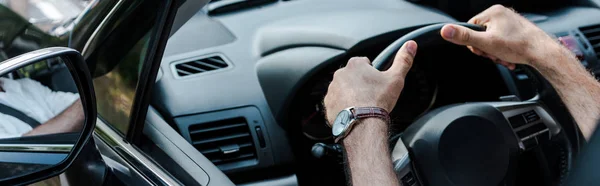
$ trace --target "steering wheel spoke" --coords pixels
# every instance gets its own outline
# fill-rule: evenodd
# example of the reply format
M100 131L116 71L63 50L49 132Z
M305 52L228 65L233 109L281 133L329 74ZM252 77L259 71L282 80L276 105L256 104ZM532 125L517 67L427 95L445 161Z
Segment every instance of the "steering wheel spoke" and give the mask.
M416 174L413 169L412 163L410 157L409 152L401 138L398 139L392 153L393 168L397 176L399 181L401 182L403 186L422 186Z
M472 104L490 106L489 108L495 108L505 118L495 118L499 120L504 120L511 132L509 136L518 142L518 148L520 153L510 153L509 161L507 162L506 173L502 181L501 185L510 186L516 184L517 162L518 155L525 151L530 150L550 140L561 132L561 127L542 104L535 100L521 102L494 102L468 103ZM409 149L403 139L399 138L395 144L392 152L393 168L402 184L410 186L414 185L416 186L424 184L420 180L410 155Z
M534 100L525 102L507 102L489 103L502 112L512 128L516 138L519 140L519 147L522 151L529 150L539 145L548 141L561 132L560 124L559 126L556 121L550 114L545 107L534 98Z

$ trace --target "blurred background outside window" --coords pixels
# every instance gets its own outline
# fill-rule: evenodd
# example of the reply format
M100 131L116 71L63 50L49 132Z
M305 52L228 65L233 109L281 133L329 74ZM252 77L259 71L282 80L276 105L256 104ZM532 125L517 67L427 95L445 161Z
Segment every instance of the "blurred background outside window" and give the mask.
M0 0L0 4L10 9L21 16L40 29L51 35L57 36L61 35L70 30L75 20L82 12L94 0Z

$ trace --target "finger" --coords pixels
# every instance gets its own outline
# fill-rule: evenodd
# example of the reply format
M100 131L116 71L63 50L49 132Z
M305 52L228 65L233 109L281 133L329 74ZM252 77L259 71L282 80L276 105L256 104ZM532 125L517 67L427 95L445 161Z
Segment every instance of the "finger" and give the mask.
M514 70L516 67L517 66L513 63L508 62L504 61L502 61L504 66L508 68L510 70Z
M482 26L486 24L490 20L488 15L483 12L475 16L470 19L467 23L478 25L482 25Z
M471 46L467 46L467 48L468 48L475 54L479 56L487 58L495 62L497 62L498 58L492 55L490 55L483 51L477 48Z
M501 65L506 67L506 66L509 64L505 62L500 60L495 60L494 62Z
M495 56L488 54L477 48L471 46L467 46L473 53L482 57L488 58L489 59L497 63L499 63L499 58L498 58Z
M370 60L366 57L353 57L351 58L350 58L347 64L347 67L352 67L367 64L367 65L371 65L371 64Z
M403 44L403 45L397 52L392 65L386 72L391 74L395 76L405 77L412 65L417 51L418 46L416 42L411 40Z
M477 48L471 46L467 46L467 48L475 54L479 56L486 56L486 53Z
M506 10L507 8L501 5L497 4L488 8L482 12L478 14L469 20L468 23L474 24L481 25L485 26L490 20L493 17L497 17L497 13L498 14Z
M516 64L512 63L509 63L509 66L507 66L509 70L515 70L516 68Z
M516 67L517 66L513 63L508 62L500 60L495 60L495 62L503 66L504 66L510 70L514 70Z
M496 61L500 59L496 57L488 54L484 54L484 56L492 60L492 61Z
M472 47L481 49L486 42L485 33L476 31L462 26L451 24L447 24L440 31L443 38L446 40L459 45L472 46Z
M488 10L487 10L485 11L484 11L471 18L467 23L478 25L483 25L489 22L490 18Z

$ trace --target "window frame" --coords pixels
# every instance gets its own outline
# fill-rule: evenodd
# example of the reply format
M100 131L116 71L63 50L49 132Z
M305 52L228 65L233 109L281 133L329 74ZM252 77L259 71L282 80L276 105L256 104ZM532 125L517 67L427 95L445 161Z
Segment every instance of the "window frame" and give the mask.
M146 53L139 77L133 102L128 130L125 139L134 144L141 144L143 130L145 123L147 114L152 96L152 90L155 84L162 59L171 30L177 11L178 3L173 0L167 0L165 8L159 14L160 19L156 28L151 35L159 37L152 40L151 38L149 45L150 47Z
M149 42L141 63L140 73L136 82L135 91L131 108L129 108L130 115L126 124L127 132L122 132L115 127L115 123L112 123L103 118L101 113L98 112L98 119L103 121L128 142L137 143L140 141L145 119L149 105L151 94L160 65L165 47L170 34L171 28L180 0L168 0L162 2L161 10L156 15L156 20L154 20L154 24L150 29L150 37ZM83 56L87 59L95 55L94 52L102 47L102 39L106 38L111 33L114 28L110 28L123 19L117 12L128 10L131 8L139 8L131 5L147 3L139 0L135 1L119 0L112 5L111 10L103 19L90 36L90 37L84 44L78 43L81 48ZM93 74L95 70L91 65L89 65ZM132 24L130 28L136 28ZM94 62L86 61L89 64Z

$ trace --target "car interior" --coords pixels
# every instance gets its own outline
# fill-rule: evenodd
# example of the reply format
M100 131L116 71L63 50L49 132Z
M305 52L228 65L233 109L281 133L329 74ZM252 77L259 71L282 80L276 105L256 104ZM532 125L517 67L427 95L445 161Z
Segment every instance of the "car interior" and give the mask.
M257 0L239 1L213 0L173 34L168 41L154 88L152 101L146 119L142 149L175 178L219 185L220 180L229 179L236 184L263 185L347 185L342 154L337 150L326 122L322 102L334 72L355 56L365 56L372 60L397 39L422 27L434 24L463 22L494 4L501 4L511 7L537 25L574 53L591 73L597 74L600 55L600 4L584 0L380 0ZM406 79L406 85L394 110L390 113L392 120L391 148L410 125L428 113L447 106L466 103L541 100L560 128L560 136L543 142L539 141L520 152L515 181L516 185L561 185L572 165L572 157L576 157L585 141L567 110L552 87L531 67L519 66L512 71L485 58L473 55L467 48L444 42L420 46L413 66Z

